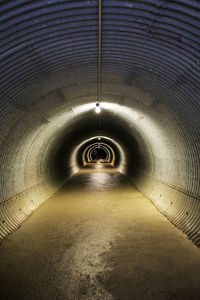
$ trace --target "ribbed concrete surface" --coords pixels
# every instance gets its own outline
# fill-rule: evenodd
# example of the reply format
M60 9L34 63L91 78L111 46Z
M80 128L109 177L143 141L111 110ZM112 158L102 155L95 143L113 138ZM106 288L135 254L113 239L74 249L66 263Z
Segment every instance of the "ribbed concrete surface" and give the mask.
M156 209L130 182L127 178L114 170L92 171L87 169L72 178L66 185L41 207L16 231L0 246L0 294L2 300L33 300L38 299L61 300L116 299L120 300L147 299L164 300L162 299L198 300L200 293L200 250L190 241L165 218Z

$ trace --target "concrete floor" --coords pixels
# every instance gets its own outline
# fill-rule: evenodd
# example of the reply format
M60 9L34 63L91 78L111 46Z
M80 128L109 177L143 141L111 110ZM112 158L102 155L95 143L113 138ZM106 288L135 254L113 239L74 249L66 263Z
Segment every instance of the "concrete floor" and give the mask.
M0 299L34 300L75 299L118 299L122 300L131 299L200 299L200 250L195 246L178 230L168 222L140 192L133 187L127 178L114 170L108 169L104 171L99 170L95 171L85 170L74 176L63 188L36 211L28 219L21 227L7 238L0 247Z

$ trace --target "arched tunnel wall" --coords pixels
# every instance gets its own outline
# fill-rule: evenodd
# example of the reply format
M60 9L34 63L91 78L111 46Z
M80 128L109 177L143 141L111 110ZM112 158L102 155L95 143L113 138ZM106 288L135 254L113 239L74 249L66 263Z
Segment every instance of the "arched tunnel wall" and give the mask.
M199 1L186 0L166 1L102 1L102 114L98 117L94 116L94 107L97 96L98 22L98 1L29 1L20 0L0 2L1 39L0 58L1 77L0 82L1 95L0 102L0 159L1 171L0 238L4 237L21 223L27 215L53 194L78 167L70 162L70 152L85 138L104 134L120 141L123 147L127 162L126 173L140 190L153 201L158 208L177 226L185 232L196 244L200 246L200 215L199 192L200 172L199 107L200 61L199 48L200 6Z
M121 160L119 151L115 144L110 139L106 139L106 137L98 137L97 135L97 137L90 139L82 145L79 149L77 153L77 159L79 162L80 166L84 166L91 162L95 160L92 156L93 151L97 149L102 149L104 150L105 158L108 162L117 167L119 165L119 161Z
M115 153L113 149L107 144L103 142L100 142L96 141L96 143L94 143L88 146L84 151L82 157L83 157L82 160L84 164L88 164L92 162L97 161L103 159L105 163L106 162L110 163L114 165L115 155Z

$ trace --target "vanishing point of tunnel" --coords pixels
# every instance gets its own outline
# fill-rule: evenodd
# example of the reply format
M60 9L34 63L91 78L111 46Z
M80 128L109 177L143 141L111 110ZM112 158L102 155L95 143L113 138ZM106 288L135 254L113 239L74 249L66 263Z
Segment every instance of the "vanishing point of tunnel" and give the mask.
M166 300L200 300L200 63L200 0L195 0L0 0L0 258L0 300Z

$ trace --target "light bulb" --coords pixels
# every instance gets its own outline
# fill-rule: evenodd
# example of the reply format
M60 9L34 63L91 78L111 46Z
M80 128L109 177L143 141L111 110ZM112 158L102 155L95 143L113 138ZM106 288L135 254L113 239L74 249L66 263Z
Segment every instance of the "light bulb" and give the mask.
M95 110L98 115L101 111L100 105L98 101L96 104L96 106Z

